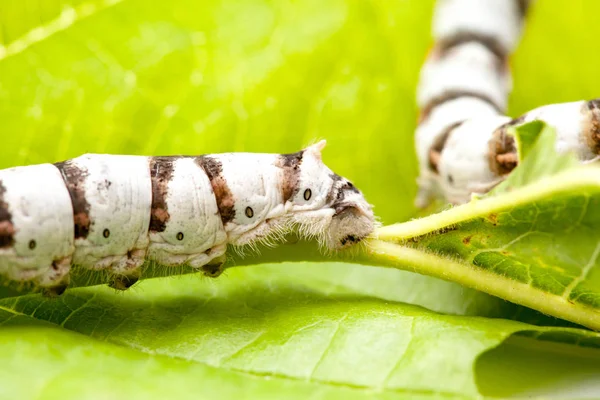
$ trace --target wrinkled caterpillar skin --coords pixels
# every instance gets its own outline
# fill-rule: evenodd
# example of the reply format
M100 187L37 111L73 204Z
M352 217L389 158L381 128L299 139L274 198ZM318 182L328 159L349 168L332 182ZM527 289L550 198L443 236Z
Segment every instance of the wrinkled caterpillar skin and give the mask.
M357 188L324 165L320 156L325 140L296 153L286 154L231 153L199 156L154 157L88 154L61 163L37 165L0 170L0 274L19 282L32 282L52 294L61 294L68 285L71 265L78 265L90 270L106 270L113 276L112 287L125 290L138 280L142 264L148 259L166 266L186 264L212 277L220 274L228 245L242 246L275 239L295 227L304 235L317 237L327 248L335 250L351 246L368 236L375 227L372 208Z

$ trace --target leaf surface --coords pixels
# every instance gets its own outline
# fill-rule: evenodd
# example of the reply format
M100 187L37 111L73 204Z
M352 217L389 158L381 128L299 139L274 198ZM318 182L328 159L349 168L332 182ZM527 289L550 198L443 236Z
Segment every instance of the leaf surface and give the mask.
M302 269L315 267L302 264L285 267L266 266L234 269L223 279L210 282L193 275L165 281L151 280L125 296L105 288L75 289L59 299L48 299L35 295L3 300L0 304L4 350L0 352L6 378L4 388L22 399L33 391L43 397L58 396L65 384L75 388L62 395L76 397L120 377L116 372L120 370L128 387L119 397L131 392L156 397L178 384L186 388L175 391L185 397L209 394L222 384L225 394L249 392L249 397L257 397L276 389L280 397L305 395L312 388L312 395L336 398L348 395L382 397L398 394L425 397L471 397L480 395L473 366L480 354L499 345L514 332L533 330L534 336L581 346L592 356L599 354L600 338L596 333L577 329L537 327L509 320L441 315L418 307L345 292L331 285L316 289L310 279L302 279ZM25 385L15 377L59 361L62 369L46 368L47 372L36 377L36 385ZM155 388L174 374L179 376L156 393ZM266 378L264 386L259 385L260 377ZM122 382L114 388L116 393L123 386ZM65 329L54 328L45 321ZM208 382L199 389L199 382Z

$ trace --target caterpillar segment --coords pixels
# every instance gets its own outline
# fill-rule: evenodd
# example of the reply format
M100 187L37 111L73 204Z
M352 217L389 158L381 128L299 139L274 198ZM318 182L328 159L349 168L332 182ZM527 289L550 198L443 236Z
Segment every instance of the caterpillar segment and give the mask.
M24 281L33 280L42 287L57 286L60 293L68 282L71 263L75 248L74 240L73 210L70 196L58 169L50 163L26 167L19 167L3 170L0 174L0 271L8 278L15 281Z
M91 270L106 270L111 276L110 287L125 290L139 279L144 260L153 260L167 267L186 264L214 278L223 271L228 245L239 247L254 246L257 242L274 243L293 228L308 237L316 237L327 249L336 250L351 246L368 236L374 228L374 216L371 207L360 191L347 180L332 172L322 161L321 154L325 140L296 153L278 154L232 153L198 156L153 157L88 154L61 163L29 166L0 170L0 274L14 281L35 283L49 294L59 295L68 286L71 264Z
M469 201L472 193L485 193L502 181L503 176L496 174L490 167L489 142L495 131L510 121L510 117L496 116L472 118L456 125L449 133L443 147L440 151L436 168L438 172L439 184L447 200L452 203L456 204Z
M531 4L532 0L438 0L435 7L432 24L433 35L437 43L450 43L471 40L483 43L492 43L489 47L504 58L514 50L520 39L523 27L523 20Z
M224 254L227 238L210 180L196 157L151 157L149 161L152 184L152 204L148 252L148 257L165 266L172 266L187 264L195 268L199 268Z

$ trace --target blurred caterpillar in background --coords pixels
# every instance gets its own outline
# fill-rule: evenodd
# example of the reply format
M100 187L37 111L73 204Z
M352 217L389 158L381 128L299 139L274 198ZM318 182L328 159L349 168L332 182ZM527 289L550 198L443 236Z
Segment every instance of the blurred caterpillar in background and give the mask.
M296 153L278 154L233 153L197 156L144 157L139 156L88 154L61 163L26 166L0 170L0 274L19 282L30 281L45 289L48 294L62 294L69 282L69 274L72 263L90 270L107 270L113 276L111 287L124 290L137 281L144 261L150 259L166 266L186 264L211 276L218 276L222 271L227 245L244 246L279 238L294 227L307 237L317 237L328 249L340 249L358 243L374 229L374 217L371 207L357 188L324 165L320 156L325 140Z
M420 171L418 180L419 192L416 201L417 207L424 207L435 197L439 196L452 203L457 204L468 202L472 193L485 193L503 180L518 165L518 156L514 138L507 134L507 128L540 119L556 129L557 138L556 147L559 152L574 152L583 161L595 159L600 153L600 100L582 101L541 106L515 119L505 116L508 95L513 87L507 59L517 45L531 0L438 0L435 7L432 30L435 43L422 69L417 92L417 103L421 111L415 138Z

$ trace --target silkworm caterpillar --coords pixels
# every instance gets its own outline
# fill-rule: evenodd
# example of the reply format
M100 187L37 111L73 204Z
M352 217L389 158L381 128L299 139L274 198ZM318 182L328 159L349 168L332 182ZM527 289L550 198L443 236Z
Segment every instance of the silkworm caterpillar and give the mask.
M600 152L600 100L582 101L542 106L514 119L505 116L507 98L512 86L507 58L517 45L530 1L506 0L438 0L433 19L433 33L435 44L422 69L417 94L417 103L421 110L415 139L420 170L418 195L416 201L418 207L425 207L433 197L439 196L454 204L469 202L472 193L485 193L503 180L517 166L519 158L513 137L507 134L508 128L539 119L556 129L557 137L556 148L558 152L573 152L583 161L594 160Z
M325 140L292 154L227 153L198 156L153 157L97 154L87 154L64 162L11 168L0 171L0 274L19 282L33 282L52 294L61 294L68 285L70 267L75 264L90 270L106 270L113 276L111 287L125 290L138 280L142 264L147 258L166 266L186 264L213 277L221 273L228 245L244 246L270 240L295 227L305 236L317 237L325 247L336 250L358 243L374 230L374 216L371 207L362 194L351 182L334 173L323 163L321 155Z

